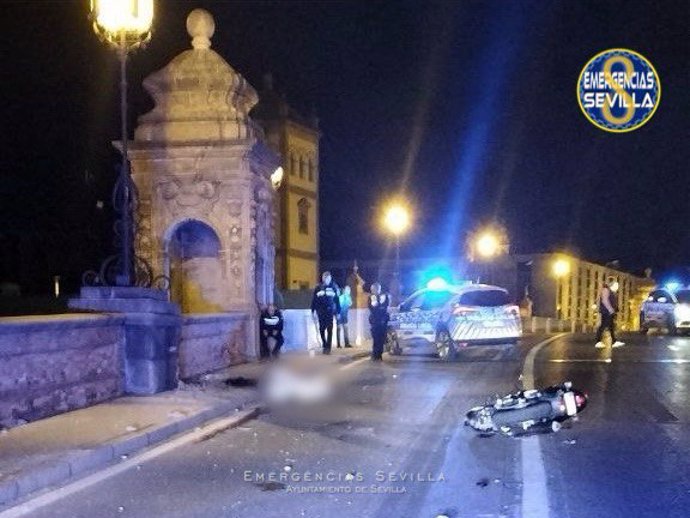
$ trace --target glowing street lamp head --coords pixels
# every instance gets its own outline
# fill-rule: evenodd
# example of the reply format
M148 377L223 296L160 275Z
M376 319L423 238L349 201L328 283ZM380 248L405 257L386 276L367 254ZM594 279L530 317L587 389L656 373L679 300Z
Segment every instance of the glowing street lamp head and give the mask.
M110 44L120 47L124 44L129 48L134 48L147 41L150 36L154 13L154 0L91 0L91 13L95 32Z
M399 236L407 230L410 224L410 218L409 211L401 205L392 205L385 211L383 223L386 229L396 236Z
M478 236L476 243L476 251L478 255L484 258L489 258L498 254L500 249L500 242L498 236L490 232L486 232Z
M564 276L570 273L570 262L566 259L561 258L556 260L553 264L553 274L559 278Z
M284 177L284 171L283 167L279 167L275 169L275 170L271 175L271 177L270 177L273 188L277 190L281 185Z

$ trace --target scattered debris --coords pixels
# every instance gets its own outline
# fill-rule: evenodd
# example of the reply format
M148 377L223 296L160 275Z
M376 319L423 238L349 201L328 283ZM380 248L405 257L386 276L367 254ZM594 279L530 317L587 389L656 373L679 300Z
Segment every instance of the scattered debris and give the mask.
M577 440L576 439L573 439L569 440L565 440L564 439L563 444L572 445L576 444Z
M119 514L120 513L124 512L125 509L124 506L119 506L117 510L118 510Z
M174 410L168 413L168 415L169 418L181 418L186 416L187 415L183 412L178 410Z
M476 484L477 486L482 487L486 487L488 486L490 482L488 478L481 478Z
M129 425L126 427L126 431L129 432L133 432L138 430L137 426Z
M129 457L128 456L127 454L123 454L121 455L120 456L121 460L125 460Z
M258 383L256 379L249 379L241 376L234 378L230 378L225 381L226 386L242 387L257 386Z

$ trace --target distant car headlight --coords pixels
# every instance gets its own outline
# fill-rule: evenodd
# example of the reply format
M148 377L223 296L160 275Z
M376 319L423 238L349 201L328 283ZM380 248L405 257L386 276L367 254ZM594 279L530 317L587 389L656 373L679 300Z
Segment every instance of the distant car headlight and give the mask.
M680 304L675 306L674 311L674 315L677 320L690 320L690 306L686 305L680 305Z

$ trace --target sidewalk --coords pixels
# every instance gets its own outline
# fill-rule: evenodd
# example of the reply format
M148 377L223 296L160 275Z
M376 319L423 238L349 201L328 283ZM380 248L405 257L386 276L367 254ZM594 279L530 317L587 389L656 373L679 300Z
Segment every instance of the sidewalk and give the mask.
M219 417L238 416L235 426L256 416L259 411L259 393L253 386L270 363L251 362L230 367L202 377L189 384L181 383L179 390L143 397L125 397L41 420L0 432L0 510L32 492L65 482L72 477L79 477L117 461L146 448L165 441L173 436L193 429ZM329 361L335 364L346 363L369 355L369 346L350 349L334 349ZM304 356L306 351L286 352L285 356ZM236 381L245 380L247 384Z

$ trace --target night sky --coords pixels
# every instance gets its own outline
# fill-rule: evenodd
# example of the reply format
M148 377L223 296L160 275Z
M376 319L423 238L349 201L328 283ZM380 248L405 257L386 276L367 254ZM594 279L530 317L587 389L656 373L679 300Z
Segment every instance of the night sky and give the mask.
M376 227L376 209L386 197L401 191L415 204L415 228L403 243L403 258L461 253L467 232L483 221L499 220L507 227L514 252L571 249L594 261L620 260L623 269L685 267L690 250L690 182L687 177L690 158L690 3L686 1L527 1L467 2L391 1L259 2L159 0L154 36L149 46L132 57L130 69L131 123L152 106L141 86L142 79L190 46L184 19L193 7L207 8L217 19L213 47L258 89L264 72L273 72L275 85L299 111L317 111L321 125L321 256L326 260L381 258L387 242ZM95 266L110 250L108 198L117 158L108 144L118 137L118 90L116 57L94 36L87 18L88 1L3 1L0 121L2 125L0 204L3 280L19 280L30 291L48 291L52 275L60 274L75 288L82 270ZM583 66L594 54L614 46L632 49L648 58L661 76L661 105L648 125L629 134L609 134L588 123L577 104L576 81ZM98 199L105 200L106 209L95 208Z

